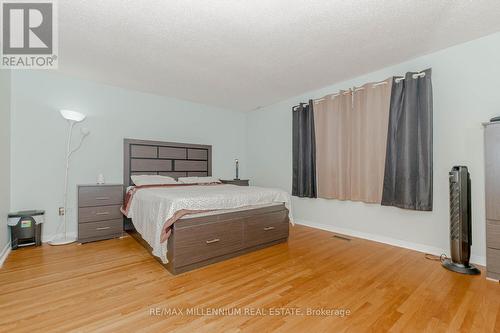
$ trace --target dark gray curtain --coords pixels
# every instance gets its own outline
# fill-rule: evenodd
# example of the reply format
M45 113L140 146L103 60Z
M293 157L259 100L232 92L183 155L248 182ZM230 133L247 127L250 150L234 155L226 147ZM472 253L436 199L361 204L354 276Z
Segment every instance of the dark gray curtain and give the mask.
M420 78L413 78L413 73L407 73L404 80L399 82L393 81L390 108L383 192L381 205L394 206L407 209L427 211L431 211L433 202L433 104L431 74L431 69L425 71L425 76Z
M301 104L293 108L293 172L292 195L300 197L316 198L316 162L315 131L313 107L313 102L311 99L308 104Z

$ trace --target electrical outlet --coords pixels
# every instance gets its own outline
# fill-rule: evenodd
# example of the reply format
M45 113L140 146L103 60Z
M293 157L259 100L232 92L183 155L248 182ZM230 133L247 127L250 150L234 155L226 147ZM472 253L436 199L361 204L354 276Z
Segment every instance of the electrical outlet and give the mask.
M65 208L63 207L59 207L59 216L64 216L65 214Z

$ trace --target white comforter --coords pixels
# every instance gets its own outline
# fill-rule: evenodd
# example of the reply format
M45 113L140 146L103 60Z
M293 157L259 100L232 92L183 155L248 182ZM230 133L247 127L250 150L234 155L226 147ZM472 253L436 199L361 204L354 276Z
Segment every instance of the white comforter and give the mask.
M179 210L219 210L232 209L255 205L275 203L284 203L291 215L290 202L290 195L283 190L250 186L221 185L209 186L200 186L149 188L139 189L132 197L127 217L131 218L136 229L142 237L153 249L152 253L161 259L163 263L167 263L167 242L160 243L160 238L163 225Z

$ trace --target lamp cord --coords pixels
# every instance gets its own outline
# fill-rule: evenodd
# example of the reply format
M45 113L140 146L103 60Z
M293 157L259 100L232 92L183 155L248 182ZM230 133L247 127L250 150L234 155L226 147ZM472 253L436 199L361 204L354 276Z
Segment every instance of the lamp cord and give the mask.
M88 134L87 132L86 134L82 134L82 136L81 136L79 144L74 149L70 151L68 155L68 159L70 159L73 153L74 153L81 148L83 141Z
M448 259L447 255L445 254L444 253L439 256L434 255L427 253L425 253L425 258L428 260L436 261L440 261L442 263L447 259Z

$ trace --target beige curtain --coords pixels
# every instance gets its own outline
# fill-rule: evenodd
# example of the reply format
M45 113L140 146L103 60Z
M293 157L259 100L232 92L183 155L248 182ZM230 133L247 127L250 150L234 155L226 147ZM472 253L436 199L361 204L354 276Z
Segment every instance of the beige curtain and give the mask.
M328 95L314 103L314 108L316 143L317 196L322 198L346 200L350 199L351 195L350 172L350 150L352 95L351 91L342 91L338 94Z
M382 198L387 140L392 78L381 84L368 83L354 91L342 91L338 94L328 95L314 102L316 150L317 196L322 198L361 201L369 203L380 203Z
M388 127L392 80L392 78L387 80L382 84L377 84L369 83L355 90L353 100L353 106L351 118L350 170L351 200L372 203L380 203L382 198L387 140Z

